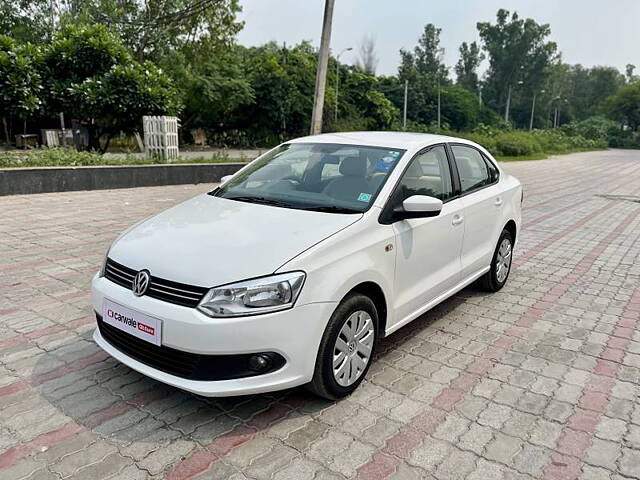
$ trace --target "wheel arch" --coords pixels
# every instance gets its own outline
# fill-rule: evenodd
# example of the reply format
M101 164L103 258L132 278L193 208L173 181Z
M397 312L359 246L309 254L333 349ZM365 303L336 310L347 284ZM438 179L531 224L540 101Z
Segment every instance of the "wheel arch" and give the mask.
M366 296L372 300L376 308L378 315L378 334L380 338L385 336L388 314L387 300L383 290L380 285L373 281L364 281L353 287L345 296L354 293L359 293Z
M506 229L511 234L513 243L515 246L516 241L517 229L516 222L512 219L511 219L505 224L504 229Z

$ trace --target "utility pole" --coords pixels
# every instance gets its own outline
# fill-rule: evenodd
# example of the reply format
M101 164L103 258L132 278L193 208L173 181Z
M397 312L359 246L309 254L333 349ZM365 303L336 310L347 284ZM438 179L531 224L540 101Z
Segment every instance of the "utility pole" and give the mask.
M509 85L508 89L508 93L506 102L505 115L504 119L506 124L508 125L509 121L509 114L511 95L511 85Z
M531 132L533 128L534 117L536 102L537 91L534 91L531 113L529 129L530 133ZM545 93L545 90L541 90L540 93L543 94Z
M403 130L407 131L406 130L407 114L407 110L408 90L408 81L409 80L405 79L404 94L404 99L403 120Z
M341 55L346 52L354 49L352 47L348 47L343 50L337 55L336 60L336 82L335 109L335 117L334 119L337 123L338 115L338 100L339 80L339 64L340 66L339 60Z
M323 26L320 47L318 57L318 62L314 98L314 102L310 132L312 136L321 133L322 127L322 122L328 62L333 12L335 0L325 0L325 4Z
M530 119L529 131L531 132L533 128L534 115L535 109L536 98L537 92L534 92L532 104Z

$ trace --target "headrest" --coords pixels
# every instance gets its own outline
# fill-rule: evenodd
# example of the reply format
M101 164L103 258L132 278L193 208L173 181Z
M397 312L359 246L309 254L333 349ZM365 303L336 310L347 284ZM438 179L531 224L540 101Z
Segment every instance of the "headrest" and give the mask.
M268 164L253 173L250 178L253 181L269 180L280 179L292 174L292 170L290 164Z
M343 159L339 167L339 171L343 176L365 177L367 170L367 161L366 157L357 157L347 157Z

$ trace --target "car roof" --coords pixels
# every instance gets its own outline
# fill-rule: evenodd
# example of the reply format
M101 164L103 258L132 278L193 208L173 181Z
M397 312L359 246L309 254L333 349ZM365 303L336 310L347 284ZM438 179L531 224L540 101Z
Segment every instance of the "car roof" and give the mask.
M346 144L377 147L405 149L406 150L424 147L438 143L447 142L474 143L463 139L449 136L419 133L407 132L375 131L366 131L362 132L348 132L330 133L303 137L292 140L286 143L323 143Z

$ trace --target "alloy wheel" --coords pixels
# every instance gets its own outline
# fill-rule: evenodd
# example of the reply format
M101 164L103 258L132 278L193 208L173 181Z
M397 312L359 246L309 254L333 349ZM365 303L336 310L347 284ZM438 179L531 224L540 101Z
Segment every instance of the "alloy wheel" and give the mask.
M333 374L336 381L341 387L347 387L355 383L366 369L371 357L375 333L373 321L369 313L363 310L358 310L350 315L344 323L336 340L333 351Z
M512 249L511 242L508 238L504 238L501 243L497 253L495 269L496 269L496 278L501 285L506 279L509 272L510 267L512 258Z

